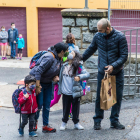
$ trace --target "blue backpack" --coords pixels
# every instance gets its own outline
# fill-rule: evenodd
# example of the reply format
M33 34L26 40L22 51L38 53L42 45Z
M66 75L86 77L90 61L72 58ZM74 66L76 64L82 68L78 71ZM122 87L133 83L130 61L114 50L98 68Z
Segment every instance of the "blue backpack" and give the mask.
M25 87L23 87L19 89L19 86L18 89L15 90L12 96L12 102L15 109L15 113L21 113L21 107L19 103L18 102L18 98L21 91L24 91Z
M41 56L48 52L49 51L41 51L39 52L32 57L34 58L31 59L29 68L32 69L34 66L35 68L35 66L37 62Z

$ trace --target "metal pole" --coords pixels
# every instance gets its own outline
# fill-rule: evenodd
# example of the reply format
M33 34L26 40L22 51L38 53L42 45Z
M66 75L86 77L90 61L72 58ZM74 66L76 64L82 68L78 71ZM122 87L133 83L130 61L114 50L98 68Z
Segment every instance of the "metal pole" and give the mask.
M108 19L110 22L110 0L108 0Z
M85 0L85 5L84 9L89 9L88 6L88 0Z

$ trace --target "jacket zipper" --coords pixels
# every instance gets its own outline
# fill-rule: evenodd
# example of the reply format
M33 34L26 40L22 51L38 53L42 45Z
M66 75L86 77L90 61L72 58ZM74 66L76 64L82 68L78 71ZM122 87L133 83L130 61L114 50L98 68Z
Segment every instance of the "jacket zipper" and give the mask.
M32 108L33 104L32 93L31 95L32 104L31 107L31 114L32 112Z

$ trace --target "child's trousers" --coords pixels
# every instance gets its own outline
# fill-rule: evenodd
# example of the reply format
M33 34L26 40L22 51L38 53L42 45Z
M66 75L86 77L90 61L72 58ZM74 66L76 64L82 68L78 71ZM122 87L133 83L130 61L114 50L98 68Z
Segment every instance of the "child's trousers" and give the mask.
M22 120L21 127L23 130L25 126L28 122L28 118L29 120L29 132L32 132L33 131L33 127L35 119L35 113L31 113L33 114L22 114Z
M74 97L71 95L67 95L63 94L63 116L62 121L66 123L67 123L70 110L71 106L72 103L72 109L73 119L72 119L75 125L76 124L79 122L79 118L80 104L80 100L81 98L80 97L76 98L72 98Z

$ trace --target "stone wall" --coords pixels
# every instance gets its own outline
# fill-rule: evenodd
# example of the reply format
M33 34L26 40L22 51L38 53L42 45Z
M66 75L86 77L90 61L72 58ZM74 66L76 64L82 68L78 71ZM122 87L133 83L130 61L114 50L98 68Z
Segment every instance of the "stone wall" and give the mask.
M82 9L66 9L61 11L63 19L63 40L65 43L67 34L70 33L74 34L76 41L76 45L79 47L81 55L85 51L90 44L94 36L94 35L97 31L97 22L102 18L107 18L107 10L96 10L88 9L90 10ZM96 96L97 84L98 62L98 50L94 55L87 60L84 65L85 65L86 69L90 72L90 79L88 80L88 84L91 88L91 92L86 95L87 96L82 97L82 102L96 101L95 100ZM124 89L124 97L127 98L134 95L135 91L135 86L130 86L130 88L129 90L129 86L125 86ZM134 60L133 60L131 65L130 68L131 75L135 74L135 67ZM129 68L128 61L125 65L125 75L129 75ZM125 84L129 84L129 80L128 76L126 76L125 79ZM133 76L130 81L130 83L134 84L135 83L135 79ZM139 92L140 88L138 85L136 88L136 92L140 93ZM136 82L139 83L140 83L140 78L136 78ZM140 74L140 70L137 70L137 74ZM140 68L140 64L138 64L138 69ZM128 97L128 89L130 94Z

